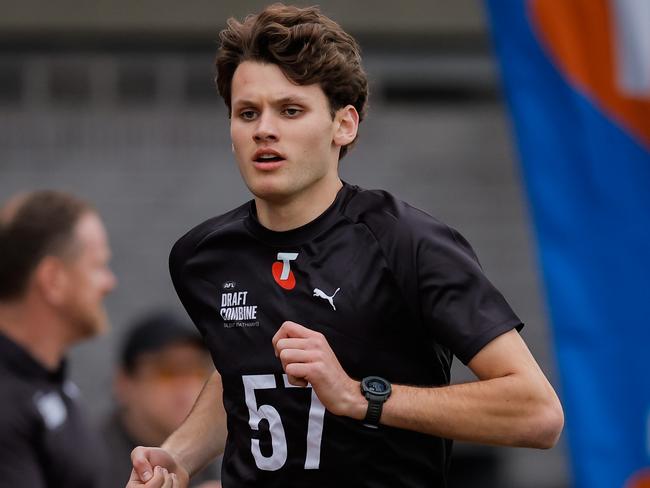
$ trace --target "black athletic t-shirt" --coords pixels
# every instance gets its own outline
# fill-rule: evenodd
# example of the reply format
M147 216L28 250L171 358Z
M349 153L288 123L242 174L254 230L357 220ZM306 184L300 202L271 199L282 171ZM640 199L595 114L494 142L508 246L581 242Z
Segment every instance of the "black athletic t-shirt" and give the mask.
M98 437L91 431L82 417L75 399L78 394L77 386L65 380L65 365L54 372L48 371L19 346L0 333L0 426L0 488L92 488L98 486L98 478L102 465L98 456L102 453Z
M170 255L170 270L178 295L206 341L223 382L223 398L228 420L228 435L222 468L223 488L266 487L445 487L451 441L419 433L383 426L374 430L351 418L333 415L325 410L311 388L295 388L288 383L270 339L286 319L323 333L348 376L357 379L376 374L398 384L432 386L449 384L452 353L467 363L480 349L497 336L522 324L498 291L486 279L469 244L453 229L382 191L369 191L345 184L330 207L320 217L302 227L286 232L271 232L258 222L253 201L195 227L176 243Z

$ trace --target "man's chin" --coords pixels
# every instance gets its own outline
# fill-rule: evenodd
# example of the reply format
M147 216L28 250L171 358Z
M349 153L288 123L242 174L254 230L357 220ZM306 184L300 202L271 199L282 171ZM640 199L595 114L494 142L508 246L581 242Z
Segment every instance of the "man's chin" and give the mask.
M272 198L284 195L288 192L291 185L287 179L287 175L281 172L258 173L244 175L244 181L250 192L258 198Z
M290 199L291 194L289 190L279 185L265 184L263 185L249 186L249 189L256 198L272 203L281 203Z
M106 333L110 330L110 322L107 313L103 310L96 319L94 324L94 328L95 332L94 335L102 335Z
M87 339L107 333L110 328L110 323L106 312L103 310L99 312L84 318L79 321L80 339Z

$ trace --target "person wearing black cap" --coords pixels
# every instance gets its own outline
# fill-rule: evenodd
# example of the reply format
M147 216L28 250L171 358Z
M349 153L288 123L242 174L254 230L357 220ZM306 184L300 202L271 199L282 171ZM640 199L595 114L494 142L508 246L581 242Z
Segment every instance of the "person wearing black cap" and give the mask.
M122 487L131 470L130 452L139 444L159 445L179 426L188 414L205 381L212 371L212 362L200 336L173 313L165 311L154 311L140 318L130 327L120 352L119 365L114 377L113 387L117 402L117 407L104 422L101 429L106 445L110 474L106 476L103 488ZM220 463L212 463L193 479L192 487L211 488L220 487Z

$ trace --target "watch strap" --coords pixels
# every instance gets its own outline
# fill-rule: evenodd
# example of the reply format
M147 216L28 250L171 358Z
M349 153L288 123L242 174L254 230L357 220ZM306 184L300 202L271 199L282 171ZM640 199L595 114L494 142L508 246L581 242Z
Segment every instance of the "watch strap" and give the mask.
M368 401L368 406L365 418L364 423L367 427L377 428L380 420L383 407L383 404L385 400L384 398L374 398L370 395L367 397Z

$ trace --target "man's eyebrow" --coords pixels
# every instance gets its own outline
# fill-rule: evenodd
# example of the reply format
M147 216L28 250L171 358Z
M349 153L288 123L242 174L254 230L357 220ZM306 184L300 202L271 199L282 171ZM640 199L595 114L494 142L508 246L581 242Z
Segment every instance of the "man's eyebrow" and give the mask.
M272 103L275 105L282 105L294 103L305 104L308 100L307 98L299 95L287 95L273 100ZM255 100L247 98L242 98L240 99L233 100L233 106L241 107L244 106L255 106L258 104Z
M304 97L299 95L290 95L279 98L275 102L275 103L280 104L301 103L306 103L307 101L308 100Z
M236 106L248 106L255 105L255 102L249 99L234 99L232 102L233 107Z

